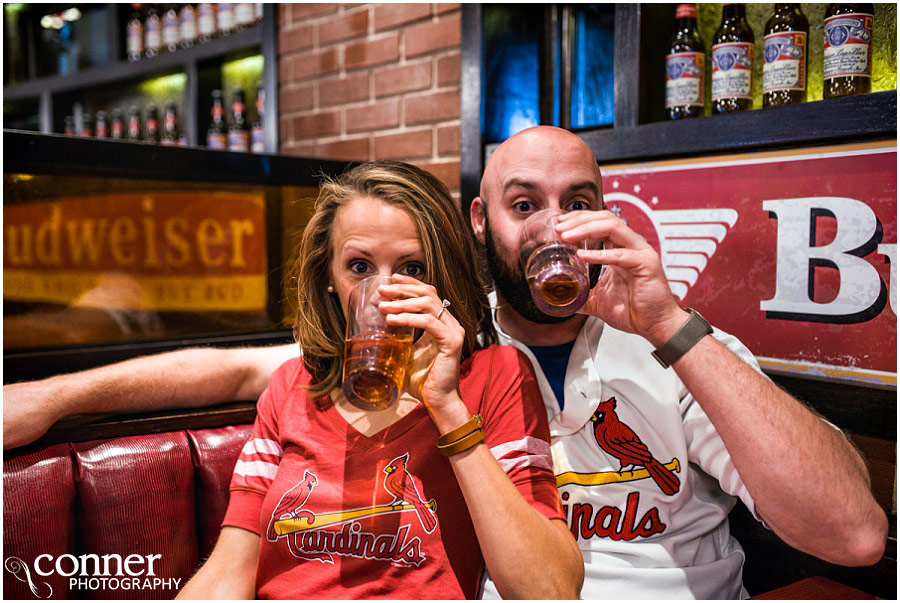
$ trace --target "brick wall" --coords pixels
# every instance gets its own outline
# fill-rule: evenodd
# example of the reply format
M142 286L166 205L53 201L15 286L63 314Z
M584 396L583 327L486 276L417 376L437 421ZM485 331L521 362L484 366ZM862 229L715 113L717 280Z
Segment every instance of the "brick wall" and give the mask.
M459 118L460 4L283 4L279 6L279 136L282 154L350 160L395 159L409 161L432 172L458 194L459 185Z

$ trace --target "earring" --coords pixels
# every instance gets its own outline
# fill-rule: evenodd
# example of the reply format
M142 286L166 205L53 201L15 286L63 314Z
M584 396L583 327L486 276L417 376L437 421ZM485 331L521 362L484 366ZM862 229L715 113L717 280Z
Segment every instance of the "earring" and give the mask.
M334 286L330 285L328 285L326 289L328 293L334 293L335 291L335 290Z

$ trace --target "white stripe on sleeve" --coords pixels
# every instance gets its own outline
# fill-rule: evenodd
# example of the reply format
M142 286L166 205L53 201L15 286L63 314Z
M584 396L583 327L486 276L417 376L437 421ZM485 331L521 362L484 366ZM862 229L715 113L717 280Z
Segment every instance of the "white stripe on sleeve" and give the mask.
M552 470L552 457L549 443L539 438L531 436L527 436L523 439L508 442L494 446L490 450L493 455L506 473L522 467L531 467Z
M272 480L276 475L278 468L277 464L260 461L251 461L249 462L238 460L235 467L234 473L240 475L247 477L263 477Z
M250 455L258 453L274 455L280 457L283 455L283 451L278 442L270 439L254 438L255 439L248 440L241 451L242 454Z

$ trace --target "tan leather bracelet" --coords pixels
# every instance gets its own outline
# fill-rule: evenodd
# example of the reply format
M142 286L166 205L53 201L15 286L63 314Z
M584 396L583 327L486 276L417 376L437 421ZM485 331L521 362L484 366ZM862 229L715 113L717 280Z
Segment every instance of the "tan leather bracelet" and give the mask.
M448 444L438 444L438 448L443 456L448 457L458 454L467 450L484 441L484 430L479 426L478 428L452 443Z
M439 437L437 443L439 448L456 442L464 437L481 428L483 424L483 419L479 414L475 414L464 424Z

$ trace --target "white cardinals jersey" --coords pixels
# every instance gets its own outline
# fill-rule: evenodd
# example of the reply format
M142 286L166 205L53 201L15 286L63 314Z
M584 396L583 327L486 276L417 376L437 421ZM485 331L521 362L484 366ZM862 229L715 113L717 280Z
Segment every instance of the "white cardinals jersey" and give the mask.
M562 412L548 381L530 349L502 332L494 317L501 343L519 347L532 361L548 414L555 472L568 524L581 548L585 563L584 599L702 599L747 598L742 582L743 550L729 532L727 516L739 497L755 516L754 504L713 425L672 369L663 369L651 355L653 347L641 337L616 330L590 316L573 344L565 378L565 408ZM715 329L714 336L758 371L754 356L734 337ZM496 591L488 578L484 598L496 598Z

